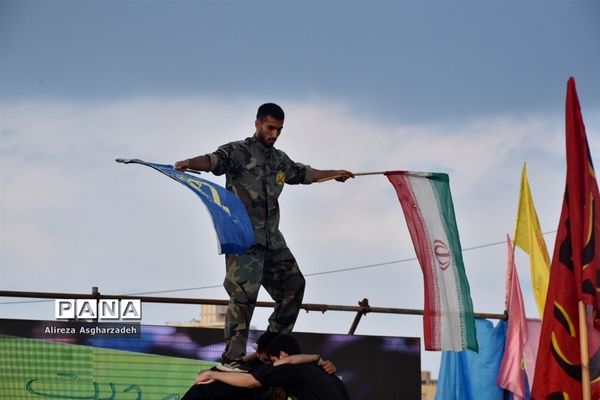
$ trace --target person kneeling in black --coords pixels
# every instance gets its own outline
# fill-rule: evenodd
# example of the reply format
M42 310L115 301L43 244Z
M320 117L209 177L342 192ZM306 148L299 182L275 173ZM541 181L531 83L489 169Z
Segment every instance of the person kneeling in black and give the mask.
M185 394L181 400L272 400L271 388L265 387L248 388L232 386L216 380L213 384L194 384ZM245 373L250 370L258 368L266 363L270 363L270 359L266 351L271 342L278 334L267 331L260 336L254 345L256 352L248 355L243 359L244 370L238 369L237 371ZM218 365L210 370L217 371L223 365ZM226 373L235 373L231 371L225 370Z
M288 396L296 400L350 400L346 387L336 375L326 373L320 365L324 362L318 355L301 355L298 343L291 335L278 335L269 346L267 352L273 364L267 364L247 373L238 373L214 371L202 371L196 380L198 385L217 381L240 388L250 388L279 386L284 388Z

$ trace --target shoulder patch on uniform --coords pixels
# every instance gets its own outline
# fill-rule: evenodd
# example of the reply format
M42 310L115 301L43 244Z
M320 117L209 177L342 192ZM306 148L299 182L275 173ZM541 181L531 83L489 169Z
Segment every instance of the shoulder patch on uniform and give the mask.
M284 185L285 181L285 172L283 171L278 171L276 175L276 184L280 185L280 186Z

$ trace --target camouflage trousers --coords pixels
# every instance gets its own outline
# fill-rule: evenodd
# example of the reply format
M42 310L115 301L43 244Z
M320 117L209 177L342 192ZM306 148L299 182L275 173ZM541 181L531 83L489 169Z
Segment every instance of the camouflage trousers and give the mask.
M247 339L251 320L261 285L265 288L276 304L274 311L269 318L268 331L283 333L290 333L295 323L300 310L305 288L305 280L292 253L287 247L271 250L257 244L242 255L226 255L226 276L224 282L224 286L230 298L226 316L224 334L227 343L223 356L223 360L239 360L246 352Z

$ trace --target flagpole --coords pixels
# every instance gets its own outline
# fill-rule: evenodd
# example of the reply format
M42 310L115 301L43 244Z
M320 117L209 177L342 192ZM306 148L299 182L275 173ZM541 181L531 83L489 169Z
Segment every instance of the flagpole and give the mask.
M378 171L376 172L367 172L353 173L354 177L358 176L375 175L382 175L386 174L386 171ZM323 182L335 179L346 175L336 175L325 178L320 179L315 182Z
M587 330L587 317L585 305L581 299L578 303L579 319L580 343L581 366L582 378L582 388L583 400L591 400L591 387L589 365L588 333Z
M114 160L118 163L130 164L132 161L141 161L143 160L133 159L121 158L117 158ZM185 168L184 172L188 172L200 175L203 171L195 170L196 169Z
M188 172L200 175L203 171L196 170L194 169L187 168L183 171L186 172Z

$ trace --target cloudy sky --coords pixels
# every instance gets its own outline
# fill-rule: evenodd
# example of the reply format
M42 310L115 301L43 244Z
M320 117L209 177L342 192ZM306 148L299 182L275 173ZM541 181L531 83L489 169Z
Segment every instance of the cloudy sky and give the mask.
M531 187L549 249L553 249L564 187L564 103L567 77L575 76L593 157L600 153L600 4L596 1L244 1L56 1L1 0L0 13L0 289L9 290L89 293L94 285L104 294L158 293L169 296L227 299L222 283L224 266L208 214L199 200L184 187L142 166L115 164L116 156L167 163L215 150L219 144L251 136L257 105L272 100L286 109L285 129L277 145L295 160L320 168L343 168L358 172L400 169L449 173L474 308L479 312L501 313L504 307L505 235L514 231L521 165L526 161ZM395 192L383 176L369 176L349 181L287 187L280 199L283 232L307 279L305 302L352 305L365 298L378 307L423 308L422 277ZM421 318L392 315L367 315L360 323L357 334L422 336ZM301 313L297 331L347 333L354 317L353 313ZM13 303L22 299L0 298L0 317L53 319L53 303ZM144 306L144 322L186 321L198 316L197 306L149 305ZM531 294L527 258L518 253L517 260L529 317L538 315ZM438 372L439 354L423 353L423 368ZM257 310L253 324L265 328L269 310ZM205 175L210 180L223 184L222 178Z

